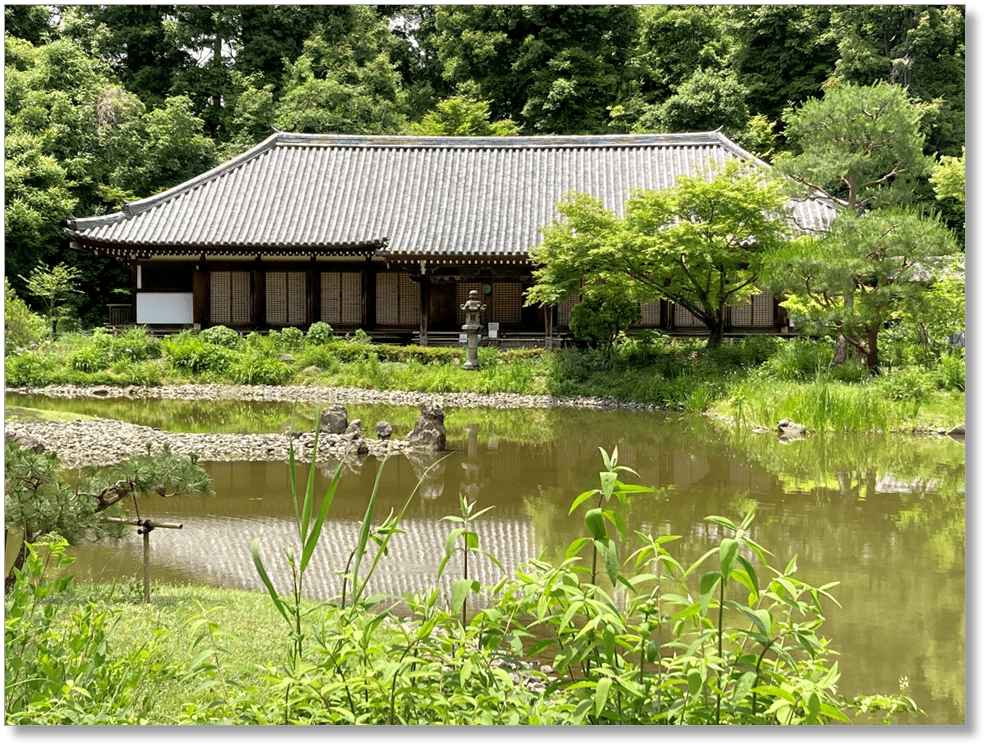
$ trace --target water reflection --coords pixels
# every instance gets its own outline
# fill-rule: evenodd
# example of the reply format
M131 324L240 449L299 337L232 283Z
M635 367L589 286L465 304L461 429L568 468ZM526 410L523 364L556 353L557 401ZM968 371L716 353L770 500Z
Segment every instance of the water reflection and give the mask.
M629 531L683 536L669 548L685 561L698 557L720 538L720 527L703 519L710 514L736 518L756 506L755 540L775 553L774 564L781 568L796 555L799 577L817 585L840 580L834 592L842 607L829 607L826 633L840 653L843 692L894 692L905 675L910 694L927 713L913 723L958 724L965 721L965 448L949 439L896 437L891 435L817 436L783 445L772 435L733 431L703 419L643 413L460 411L447 417L450 455L430 470L430 460L391 459L384 466L378 508L381 521L414 491L402 529L371 585L376 591L414 590L434 585L445 538L453 525L441 518L458 514L460 493L492 510L476 524L482 546L510 567L540 553L559 560L570 541L585 533L581 517L567 514L574 496L598 484L599 446L619 448L620 462L639 471L635 482L656 487L655 493L634 498L625 510ZM261 589L248 551L253 537L262 537L262 553L268 570L281 570L281 550L295 534L286 463L208 463L216 496L142 501L145 516L184 523L184 528L151 538L155 580ZM379 465L374 460L346 471L312 570L310 595L323 599L337 596L342 581L333 573L345 567ZM134 536L120 544L79 548L79 577L139 577L140 541ZM474 571L485 582L495 581L495 566L479 562ZM356 416L370 424L388 415L365 406ZM335 466L320 466L320 497ZM305 482L304 464L297 479Z

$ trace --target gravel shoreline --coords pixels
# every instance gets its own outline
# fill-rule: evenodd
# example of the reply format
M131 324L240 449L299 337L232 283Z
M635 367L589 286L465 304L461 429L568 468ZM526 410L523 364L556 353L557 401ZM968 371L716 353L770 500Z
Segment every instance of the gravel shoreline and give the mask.
M27 437L40 442L47 450L57 452L64 467L75 468L90 465L110 465L144 453L150 444L152 450L159 450L167 444L173 452L182 455L194 453L203 461L255 461L288 460L290 444L298 458L308 458L313 448L313 433L252 434L180 433L108 419L96 418L68 422L16 421L5 425L7 440ZM562 407L613 411L619 408L635 410L657 410L648 404L622 404L611 398L562 398L509 394L446 393L441 394L401 391L380 391L312 386L242 386L190 384L158 387L52 386L41 388L6 388L7 393L41 395L69 400L77 398L135 399L223 400L344 404L386 404L418 407L428 399L437 402L446 410L453 408L545 409ZM355 440L351 435L320 434L318 458L320 462L335 460L359 462L370 456L381 459L398 454L415 456L418 451L403 439L377 440L372 433L367 438Z
M7 393L48 396L68 399L79 398L107 398L262 401L315 402L350 404L385 404L419 406L424 400L434 400L444 408L486 408L517 409L534 408L543 409L563 407L611 411L619 409L646 411L659 410L652 404L619 401L610 397L571 398L505 393L486 394L472 393L429 393L409 391L379 391L354 388L311 386L214 385L186 384L148 387L134 386L121 387L101 386L81 387L66 385L37 388L6 388Z

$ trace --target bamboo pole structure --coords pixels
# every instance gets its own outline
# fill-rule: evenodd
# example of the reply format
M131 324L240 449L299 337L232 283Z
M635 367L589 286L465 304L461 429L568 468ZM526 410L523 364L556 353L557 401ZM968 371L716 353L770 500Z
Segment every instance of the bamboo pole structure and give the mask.
M160 523L148 519L142 520L129 520L117 518L105 518L106 522L124 525L133 525L138 527L137 533L143 536L143 586L145 603L150 603L149 559L150 555L150 549L149 538L150 532L157 528L172 529L182 529L184 524Z

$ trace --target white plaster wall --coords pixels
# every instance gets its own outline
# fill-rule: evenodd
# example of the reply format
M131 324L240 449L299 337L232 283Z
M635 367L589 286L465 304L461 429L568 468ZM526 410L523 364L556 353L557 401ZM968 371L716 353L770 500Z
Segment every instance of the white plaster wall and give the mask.
M193 292L181 293L151 292L140 292L136 293L136 323L141 324L193 324Z

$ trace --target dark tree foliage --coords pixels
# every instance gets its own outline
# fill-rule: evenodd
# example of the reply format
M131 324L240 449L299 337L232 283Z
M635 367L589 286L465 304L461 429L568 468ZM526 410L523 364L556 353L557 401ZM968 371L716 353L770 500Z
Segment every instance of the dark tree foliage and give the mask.
M835 64L835 77L851 83L869 85L881 81L903 86L912 97L929 105L921 126L925 137L925 152L929 154L960 156L965 140L965 6L897 5L834 6L832 26L840 54Z
M629 63L638 33L638 10L632 6L548 6L440 6L436 11L437 43L447 79L477 99L489 101L494 119L512 119L520 123L523 133L598 133L607 131L608 108L615 103L630 72Z
M48 41L51 30L51 17L48 6L42 5L4 5L4 29L6 33L29 42L34 45L42 44Z
M779 121L784 110L811 97L820 96L822 84L832 73L838 53L830 27L833 6L823 5L748 5L728 6L727 29L738 45L732 63L740 82L748 90L746 100L752 113L761 113L771 121Z

